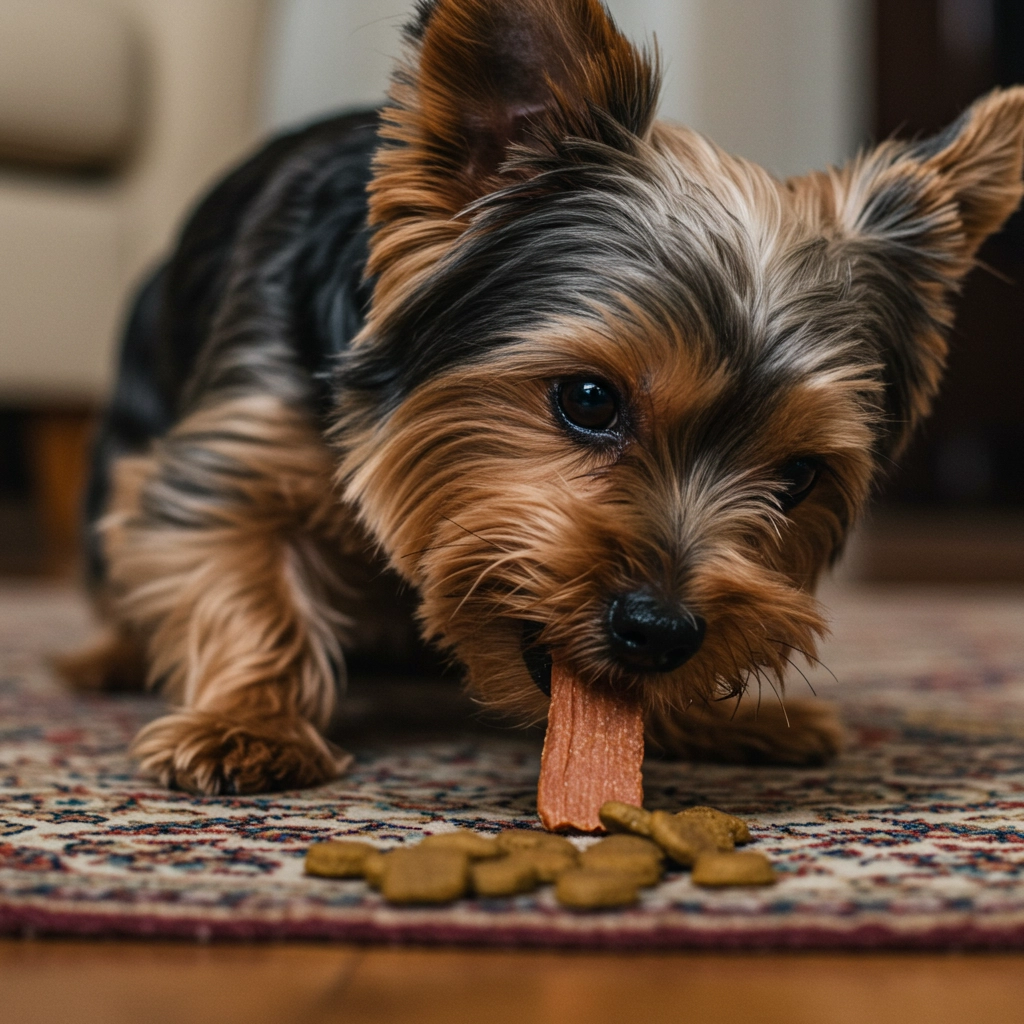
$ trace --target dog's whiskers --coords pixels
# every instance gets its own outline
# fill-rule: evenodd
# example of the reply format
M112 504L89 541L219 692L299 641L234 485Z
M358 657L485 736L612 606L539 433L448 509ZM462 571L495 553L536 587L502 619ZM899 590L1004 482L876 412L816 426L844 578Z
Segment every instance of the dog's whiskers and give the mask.
M766 677L768 682L779 701L787 727L790 728L791 726L788 716L783 697L773 682L770 673Z
M789 648L804 656L807 660L813 662L818 665L828 673L838 685L839 679L826 663L819 658L792 644L772 637L766 637L770 642L779 644Z
M731 722L733 721L738 713L745 691L746 690L741 690L738 694L735 706L729 720Z
M801 675L814 696L817 697L817 694L812 684L806 675L792 659L785 655L782 655L785 661Z

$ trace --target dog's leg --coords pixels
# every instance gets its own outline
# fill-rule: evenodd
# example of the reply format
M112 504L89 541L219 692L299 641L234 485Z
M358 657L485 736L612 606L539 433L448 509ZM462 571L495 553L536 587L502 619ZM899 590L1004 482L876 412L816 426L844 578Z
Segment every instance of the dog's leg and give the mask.
M822 701L806 699L786 700L784 709L778 701L762 701L760 708L747 694L737 709L735 700L705 703L696 702L685 712L653 716L647 723L648 738L669 755L692 759L737 763L813 766L822 764L834 757L842 747L843 735L839 721L831 705Z
M319 735L333 708L337 675L344 671L340 643L346 622L336 609L344 589L339 577L346 517L332 496L330 452L307 418L274 398L263 396L218 401L189 415L145 457L125 459L116 465L113 499L102 530L113 607L123 626L146 639L148 678L180 706L178 710L149 724L137 737L132 750L144 769L168 783L198 793L247 792L320 783L342 772L348 760ZM328 560L328 541L337 544L338 562Z

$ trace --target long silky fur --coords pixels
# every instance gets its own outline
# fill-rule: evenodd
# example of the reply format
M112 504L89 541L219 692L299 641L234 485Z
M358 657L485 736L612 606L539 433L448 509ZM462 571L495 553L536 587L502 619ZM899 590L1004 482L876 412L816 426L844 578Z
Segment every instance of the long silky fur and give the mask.
M93 587L111 623L106 643L68 666L84 686L117 685L141 669L180 706L145 730L134 747L144 766L168 782L204 793L317 783L342 770L345 760L323 737L349 652L417 654L412 625L465 666L469 687L481 704L530 721L544 718L547 704L522 662L523 622L586 684L631 691L647 711L649 739L676 753L810 763L835 751L838 727L819 711L792 701L759 717L755 694L765 686L781 695L787 669L799 656L813 659L826 623L813 591L862 511L874 481L928 411L943 369L954 298L980 244L1020 202L1024 153L1024 87L990 94L934 140L885 143L842 168L782 182L688 130L656 121L658 57L628 43L597 0L435 0L420 5L384 111L334 119L279 139L230 175L195 212L174 255L141 291L127 334L117 391L100 439L91 493ZM688 664L662 676L629 673L610 656L603 621L611 596L639 588L698 611L708 621L705 643ZM554 397L558 381L584 376L608 380L622 397L622 432L612 441L585 443L560 421ZM811 496L788 512L780 500L780 466L809 455L825 467Z

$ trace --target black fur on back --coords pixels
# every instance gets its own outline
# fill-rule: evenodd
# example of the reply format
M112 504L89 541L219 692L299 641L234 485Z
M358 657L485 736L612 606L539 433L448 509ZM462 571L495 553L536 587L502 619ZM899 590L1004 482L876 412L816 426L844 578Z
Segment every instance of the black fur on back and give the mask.
M260 383L289 393L304 388L322 415L328 410L327 372L333 357L342 351L361 326L370 298L370 283L363 276L367 256L366 193L372 155L377 145L377 113L366 111L342 115L274 139L217 185L188 218L173 254L139 289L128 318L118 363L115 389L97 435L86 499L88 575L94 585L104 577L103 560L93 528L108 503L111 465L117 457L144 451L152 440L163 435L198 398L237 384L223 369L225 349L258 339L225 335L216 328L233 283L270 268L279 287L262 290L254 317L286 328L274 333L276 343L285 342L291 359L262 368L273 378ZM258 343L241 361L255 371L259 363Z

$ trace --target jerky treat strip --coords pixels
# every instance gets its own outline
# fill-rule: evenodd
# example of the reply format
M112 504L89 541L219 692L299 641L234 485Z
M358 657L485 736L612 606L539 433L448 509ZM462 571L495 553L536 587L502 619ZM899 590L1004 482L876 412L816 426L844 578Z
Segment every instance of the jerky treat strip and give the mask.
M538 811L545 828L555 830L571 828L591 832L603 829L598 810L608 801L642 805L642 766L644 743L642 709L638 703L585 686L571 673L556 662L552 669L550 706L538 788Z

